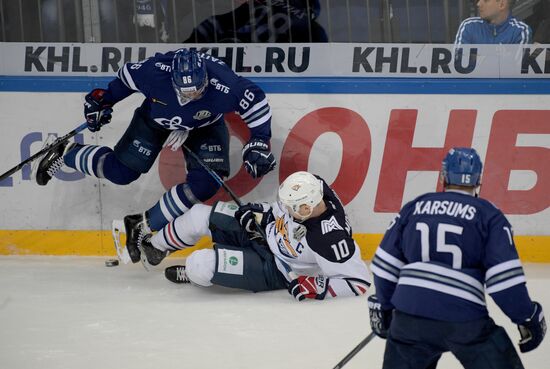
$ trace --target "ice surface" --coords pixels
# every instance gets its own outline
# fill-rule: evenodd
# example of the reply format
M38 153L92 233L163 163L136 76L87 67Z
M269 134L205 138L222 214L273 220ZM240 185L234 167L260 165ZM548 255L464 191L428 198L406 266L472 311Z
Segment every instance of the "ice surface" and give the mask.
M162 268L183 261L172 258L152 272L146 272L140 264L108 268L104 266L104 258L79 257L0 256L0 369L57 369L61 368L96 369L202 368L211 369L332 368L370 332L366 299L358 298L297 302L285 291L280 291L256 294L216 287L206 289L188 285L176 285L165 280ZM550 264L526 264L525 269L532 298L541 302L548 315L550 308ZM381 367L384 345L384 340L375 338L346 365L346 369L368 369ZM550 361L550 337L534 352L521 355L526 368L547 368ZM489 299L489 308L497 324L504 325L515 343L519 338L517 330ZM449 354L443 356L438 368L445 369L462 368L458 362Z

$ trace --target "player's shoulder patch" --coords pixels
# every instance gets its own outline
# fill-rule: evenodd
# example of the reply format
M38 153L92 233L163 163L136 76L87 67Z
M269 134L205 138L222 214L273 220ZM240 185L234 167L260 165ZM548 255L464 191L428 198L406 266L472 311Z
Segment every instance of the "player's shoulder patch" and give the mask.
M340 225L334 214L330 218L321 220L320 222L321 232L323 235L331 232L341 230L339 231L344 231L344 229L343 225Z
M321 229L312 230L308 230L306 237L309 246L313 251L329 261L337 263L342 263L350 259L355 254L355 243L354 241L343 228L339 229L335 228L335 222L327 226L331 228L328 233L323 233Z

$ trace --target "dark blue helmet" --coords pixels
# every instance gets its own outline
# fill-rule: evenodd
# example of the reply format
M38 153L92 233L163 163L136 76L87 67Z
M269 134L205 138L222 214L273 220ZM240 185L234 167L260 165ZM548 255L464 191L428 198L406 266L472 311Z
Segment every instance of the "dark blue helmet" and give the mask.
M206 66L204 61L195 50L181 49L175 53L172 63L172 68L171 72L173 85L181 104L187 103L192 100L196 100L200 98L204 95L208 81Z
M445 184L452 185L467 186L476 187L480 185L481 174L482 170L482 162L476 150L472 148L452 148L447 154L442 163L442 168L441 173L444 179Z

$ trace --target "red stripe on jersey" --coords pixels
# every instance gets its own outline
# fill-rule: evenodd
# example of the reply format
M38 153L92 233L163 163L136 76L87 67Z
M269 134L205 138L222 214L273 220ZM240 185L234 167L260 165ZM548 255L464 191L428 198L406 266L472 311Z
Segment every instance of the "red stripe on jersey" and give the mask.
M332 297L336 297L336 294L330 285L328 288L328 291Z

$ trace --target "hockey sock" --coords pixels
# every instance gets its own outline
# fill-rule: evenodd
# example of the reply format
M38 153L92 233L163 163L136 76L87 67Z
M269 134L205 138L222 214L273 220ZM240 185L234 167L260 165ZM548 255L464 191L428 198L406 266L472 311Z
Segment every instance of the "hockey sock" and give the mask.
M194 205L207 200L215 194L220 186L209 174L202 170L194 170L188 172L187 179L188 183L179 184L173 187L163 195L161 199L148 211L148 218L150 227L154 230L159 230L167 224L190 209Z
M94 145L78 145L73 146L65 155L64 160L66 165L74 169L87 175L93 176L97 178L104 178L116 184L123 185L131 183L139 177L140 173L133 170L127 167L118 160L114 154L113 150L107 147Z
M151 241L155 248L164 251L168 250L173 251L182 249L194 246L202 236L210 235L209 224L210 213L212 208L210 206L202 204L197 204L184 214L178 217L169 223L153 236Z

